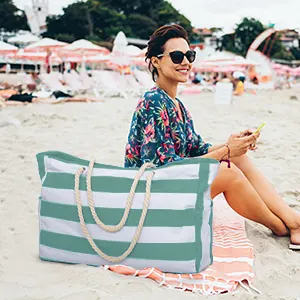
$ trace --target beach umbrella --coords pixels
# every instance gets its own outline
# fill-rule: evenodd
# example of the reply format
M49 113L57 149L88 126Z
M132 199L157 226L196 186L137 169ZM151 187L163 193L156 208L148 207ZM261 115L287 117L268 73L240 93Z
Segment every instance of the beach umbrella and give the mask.
M27 52L23 50L25 49L22 49L17 52L18 53L8 55L7 57L12 60L18 61L19 60L23 61L23 63L27 62L38 63L44 63L46 58L49 54L50 53L44 52ZM52 63L61 63L61 59L54 53L53 52L50 56L50 59Z
M114 45L113 48L112 53L116 55L117 54L125 54L125 49L128 44L128 43L127 39L123 31L120 31L117 35L114 41Z
M223 51L225 52L217 52L213 53L204 59L204 61L210 62L225 61L229 61L234 59L234 58L238 56L232 53L228 52Z
M37 52L42 51L40 52L49 51L56 51L61 48L67 45L67 43L59 41L49 38L44 38L30 45L25 48L25 51L30 52Z
M124 51L126 55L137 57L140 55L141 51L141 49L133 45L129 45L125 47Z
M131 63L136 66L147 66L147 62L146 64L145 59L144 57L134 57L131 59Z
M140 50L139 58L140 57L145 58L145 57L148 47L146 47Z
M101 53L105 54L109 54L110 51L107 48L99 46L87 40L83 39L82 39L74 42L61 49L62 52L66 52L66 53L74 51L81 51L82 54L89 54L89 53L93 54L97 54Z
M2 41L0 41L0 55L3 55L12 53L16 53L18 51L18 47L16 47L7 43L6 43Z
M86 62L98 63L105 62L110 60L110 55L99 54L97 55L87 57Z
M126 50L128 43L127 39L124 33L125 32L120 31L117 35L114 41L113 49L110 58L110 65L113 65L121 67L130 66L131 62L131 60Z
M18 44L22 45L26 45L31 44L40 40L40 38L30 33L26 33L24 34L20 34L15 36L8 39L8 43Z

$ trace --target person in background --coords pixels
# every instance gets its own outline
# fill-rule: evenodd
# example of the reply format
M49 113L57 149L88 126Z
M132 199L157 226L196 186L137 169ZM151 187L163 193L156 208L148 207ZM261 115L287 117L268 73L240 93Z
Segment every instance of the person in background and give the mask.
M232 94L239 96L243 95L244 93L244 83L245 77L239 77L237 80L234 93Z
M289 88L290 90L291 86L291 77L289 71L287 71L286 76L286 82L287 88Z
M230 77L229 79L227 74L222 75L224 76L218 81L220 82L227 83L231 83Z
M220 79L219 78L219 73L215 73L212 79L212 82L215 86Z
M194 76L194 80L193 78L192 83L197 84L201 83L203 81L203 77L198 73L196 72Z

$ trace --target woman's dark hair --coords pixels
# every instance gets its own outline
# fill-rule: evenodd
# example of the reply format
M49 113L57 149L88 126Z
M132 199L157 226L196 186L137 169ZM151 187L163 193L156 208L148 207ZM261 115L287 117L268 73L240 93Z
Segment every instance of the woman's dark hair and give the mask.
M152 78L155 83L156 81L157 76L158 78L158 72L151 62L151 58L163 53L164 51L164 46L166 42L170 39L175 38L182 38L186 40L189 45L190 45L189 39L188 38L188 34L184 28L177 24L173 24L175 25L166 25L159 28L152 34L148 43L147 51L145 55L146 56L145 61L149 59L148 68L149 70L152 74Z

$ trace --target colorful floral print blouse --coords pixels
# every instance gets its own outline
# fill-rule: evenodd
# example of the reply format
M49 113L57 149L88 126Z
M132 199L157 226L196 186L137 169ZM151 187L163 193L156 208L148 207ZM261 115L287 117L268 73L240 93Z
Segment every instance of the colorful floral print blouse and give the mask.
M178 110L173 100L169 97L167 93L158 87L154 87L149 91L145 93L143 98L140 99L133 116L125 152L125 167L140 167L147 162L151 162L157 166L163 165L173 161L181 160L187 157L194 157L206 154L211 144L204 142L200 135L195 132L193 122L190 114L179 99L176 98L182 111L183 123L180 118Z

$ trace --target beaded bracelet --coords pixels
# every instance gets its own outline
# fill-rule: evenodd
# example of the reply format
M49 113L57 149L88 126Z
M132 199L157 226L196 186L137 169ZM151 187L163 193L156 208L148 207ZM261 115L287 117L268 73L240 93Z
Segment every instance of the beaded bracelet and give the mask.
M228 154L227 152L228 158L227 159L223 159L223 157L220 161L220 164L222 162L226 162L228 164L228 168L230 168L231 167L230 162L230 149L228 145L228 144L223 145L226 146L228 149Z
M223 145L228 148L228 154L227 152L228 156L228 159L230 159L230 149L228 144Z

